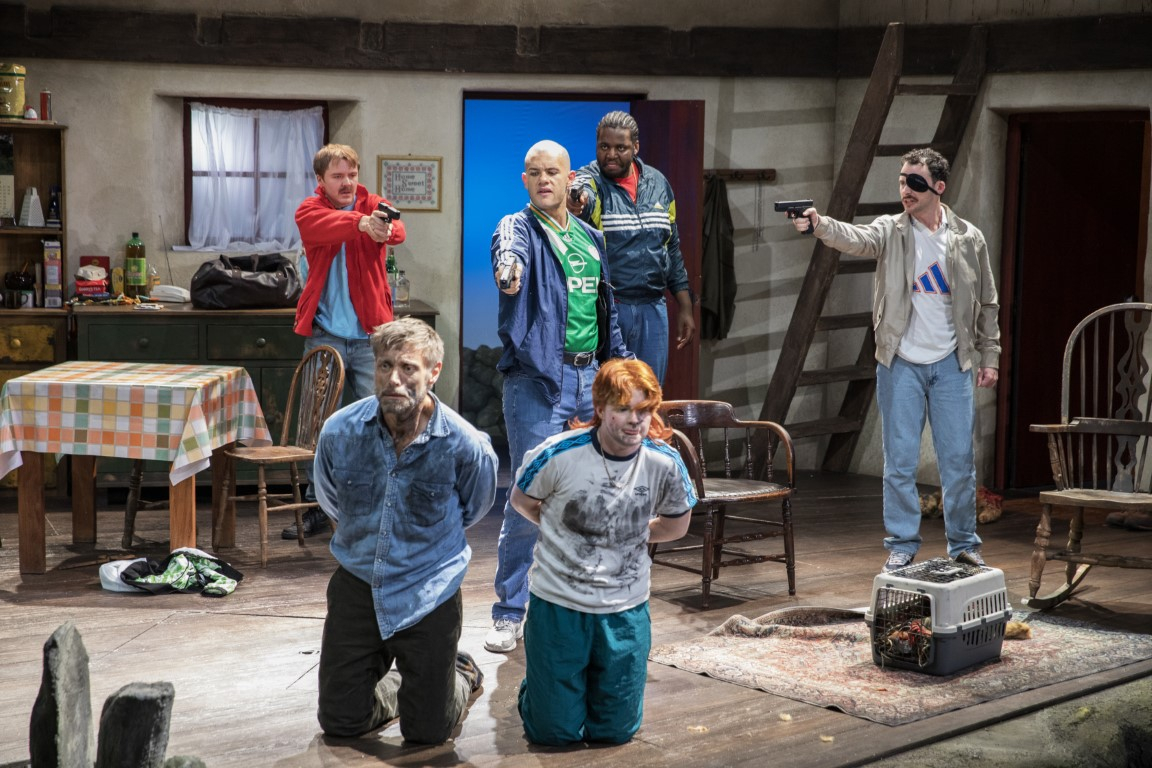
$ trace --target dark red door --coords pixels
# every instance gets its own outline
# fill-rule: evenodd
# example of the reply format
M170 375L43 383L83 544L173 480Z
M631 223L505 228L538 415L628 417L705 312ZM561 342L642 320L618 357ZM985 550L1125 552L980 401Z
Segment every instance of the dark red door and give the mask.
M676 198L677 220L682 252L693 295L699 296L701 289L704 123L704 101L659 101L637 100L632 103L632 113L640 128L640 158L659 170L670 180ZM664 399L695 399L699 397L699 372L700 360L698 335L682 350L675 350L678 305L669 293L670 353L664 388ZM697 327L700 323L698 304L693 308Z
M1078 321L1095 309L1142 294L1147 236L1149 118L1145 112L1024 114L1010 118L1002 253L1001 302L1002 355L997 432L996 485L1019 490L1053 485L1045 436L1029 432L1029 424L1058 422L1060 411L1061 362L1067 337Z

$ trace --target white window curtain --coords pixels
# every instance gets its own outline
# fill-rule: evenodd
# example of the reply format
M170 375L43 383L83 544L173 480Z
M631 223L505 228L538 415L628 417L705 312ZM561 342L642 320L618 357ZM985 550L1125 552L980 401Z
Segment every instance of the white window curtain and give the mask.
M323 112L321 107L289 111L227 108L195 103L191 103L192 197L189 231L189 249L249 253L277 252L298 249L301 240L294 221L295 208L316 188L311 159L323 143Z

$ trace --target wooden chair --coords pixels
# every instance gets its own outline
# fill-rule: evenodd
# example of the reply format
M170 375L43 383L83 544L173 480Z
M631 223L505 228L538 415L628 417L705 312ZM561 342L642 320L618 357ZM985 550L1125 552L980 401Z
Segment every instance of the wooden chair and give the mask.
M795 595L795 560L791 500L794 489L793 446L788 432L776 423L765 421L743 421L734 417L731 405L724 402L701 400L664 401L659 412L667 424L677 430L673 439L695 483L698 502L691 514L703 519L699 543L674 546L651 544L649 550L654 563L701 575L702 607L708 608L712 581L719 577L720 569L772 561L786 565L789 595ZM729 514L729 506L762 504L777 500L781 503L780 519ZM783 553L759 554L730 548L735 544L783 536ZM753 443L757 433L766 432L768 450L763 464L753 461ZM702 553L699 567L686 564L675 554L698 550ZM743 532L727 535L725 526L730 521L740 523ZM708 458L716 453L718 466L712 470ZM775 458L781 459L782 468L773 468ZM715 445L709 441L716 437L721 438Z
M1073 330L1067 342L1063 360L1060 424L1030 425L1031 431L1046 434L1055 490L1039 493L1042 509L1031 560L1029 595L1024 604L1036 609L1048 609L1068 599L1093 566L1152 569L1152 558L1084 550L1084 509L1096 509L1129 512L1152 512L1151 469L1147 463L1152 427L1150 420L1149 366L1144 351L1152 316L1152 303L1122 303L1104 307L1088 315ZM1049 549L1053 505L1073 508L1066 548ZM1046 564L1050 559L1067 562L1064 584L1046 596L1037 596Z
M323 423L339 406L343 391L345 374L342 360L337 350L329 346L318 346L309 352L297 367L290 386L280 438L277 445L258 447L236 446L225 451L224 500L230 518L235 521L235 506L237 501L256 501L258 505L261 567L267 567L268 509L295 512L298 544L304 546L302 512L319 506L317 502L303 500L298 463L312 461L317 440ZM267 465L288 464L293 492L270 494L267 489L265 472ZM236 495L236 468L237 462L255 463L257 471L257 494ZM213 510L213 544L217 541L224 510Z

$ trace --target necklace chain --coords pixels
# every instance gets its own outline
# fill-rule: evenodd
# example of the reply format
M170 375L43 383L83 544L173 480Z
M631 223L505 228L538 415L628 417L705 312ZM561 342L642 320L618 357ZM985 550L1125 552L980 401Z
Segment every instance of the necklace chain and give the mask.
M636 472L639 464L639 451L632 457L630 467L617 480L613 475L609 469L602 444L599 451L604 469L609 483L612 487L618 490L623 489L629 483Z

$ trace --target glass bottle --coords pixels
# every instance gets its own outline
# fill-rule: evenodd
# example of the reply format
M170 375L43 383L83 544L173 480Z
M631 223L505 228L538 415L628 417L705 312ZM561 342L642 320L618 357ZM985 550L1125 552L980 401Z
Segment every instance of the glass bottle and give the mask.
M386 259L386 267L389 285L393 295L395 295L397 284L397 265L394 247L389 247Z
M61 228L60 188L57 184L50 187L50 198L47 218L45 226L49 228Z
M139 232L133 232L126 246L124 277L124 295L128 298L136 298L148 295L148 273L145 255L145 247L139 236Z
M403 270L399 270L396 280L396 285L393 297L393 306L397 308L406 308L410 306L410 283Z

